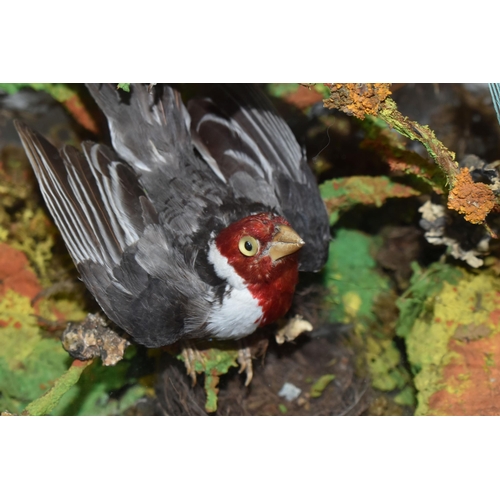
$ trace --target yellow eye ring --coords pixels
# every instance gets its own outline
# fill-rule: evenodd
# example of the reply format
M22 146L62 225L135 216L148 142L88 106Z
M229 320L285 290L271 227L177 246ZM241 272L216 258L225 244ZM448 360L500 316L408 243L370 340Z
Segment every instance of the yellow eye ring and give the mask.
M243 236L240 240L238 245L240 252L244 255L249 257L253 256L257 253L259 249L259 245L258 241L254 238L250 236Z

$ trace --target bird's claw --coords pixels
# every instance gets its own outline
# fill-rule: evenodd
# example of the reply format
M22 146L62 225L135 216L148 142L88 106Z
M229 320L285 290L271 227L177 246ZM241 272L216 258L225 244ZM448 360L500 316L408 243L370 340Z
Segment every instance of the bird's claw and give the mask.
M237 360L240 366L239 374L245 372L246 376L245 386L249 385L253 377L253 371L252 358L251 351L249 347L245 347L238 350L238 356Z
M187 375L191 377L193 388L196 384L197 380L196 366L196 362L200 362L204 366L205 364L199 350L195 348L190 345L184 345L181 352L184 362L186 369Z

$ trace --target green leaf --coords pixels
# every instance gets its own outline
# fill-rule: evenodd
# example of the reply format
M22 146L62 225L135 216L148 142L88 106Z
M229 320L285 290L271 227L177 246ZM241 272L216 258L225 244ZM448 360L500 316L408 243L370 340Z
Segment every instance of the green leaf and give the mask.
M125 91L126 92L130 92L130 83L118 83L117 85L117 89L120 89Z
M335 374L325 374L315 381L311 388L310 394L312 398L317 398L321 396L323 392L326 388L335 378Z

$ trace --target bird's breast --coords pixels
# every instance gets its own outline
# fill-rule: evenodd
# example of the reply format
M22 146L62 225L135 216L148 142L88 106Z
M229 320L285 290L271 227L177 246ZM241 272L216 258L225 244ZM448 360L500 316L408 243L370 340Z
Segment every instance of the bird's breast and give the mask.
M246 336L254 332L261 322L263 317L263 310L258 299L253 296L248 288L235 288L228 285L224 294L222 301L218 304L214 305L208 322L209 324L208 329L214 338L223 339L238 339Z

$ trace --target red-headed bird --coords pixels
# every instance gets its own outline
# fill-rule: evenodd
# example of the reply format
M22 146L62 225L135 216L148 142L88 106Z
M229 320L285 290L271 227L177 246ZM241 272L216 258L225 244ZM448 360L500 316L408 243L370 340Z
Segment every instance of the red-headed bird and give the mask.
M299 271L317 271L325 264L330 236L327 214L314 177L292 132L262 92L255 86L220 85L209 98L191 100L185 108L178 92L169 86L132 85L128 94L109 84L91 84L87 87L108 120L113 147L85 141L81 151L66 145L59 151L37 132L16 121L16 126L39 183L42 194L82 279L108 317L132 336L135 341L151 348L197 338L239 339L284 315L291 305Z

